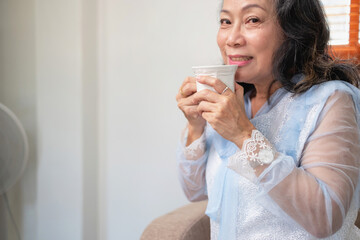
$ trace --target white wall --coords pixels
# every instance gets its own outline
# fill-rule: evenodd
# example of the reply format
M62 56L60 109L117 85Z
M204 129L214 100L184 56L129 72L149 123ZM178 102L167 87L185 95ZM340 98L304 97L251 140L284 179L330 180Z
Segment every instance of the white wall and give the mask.
M23 177L9 192L10 204L23 239L45 240L49 239L97 239L97 185L89 190L89 184L98 182L96 176L88 176L94 172L94 156L87 156L97 151L91 145L97 132L96 119L86 120L83 115L92 117L97 110L88 110L95 98L89 98L94 85L91 75L95 71L90 60L84 59L89 56L96 62L96 58L91 55L96 38L87 25L89 21L88 14L95 15L89 7L83 8L82 0L51 1L35 0L31 1L13 0L5 0L0 2L1 19L0 40L0 101L12 109L24 125L30 142L30 156L28 165ZM9 239L17 239L13 226L9 220ZM83 43L84 37L90 37L95 40ZM96 192L95 198L87 198ZM90 238L87 234L96 233Z
M52 239L81 239L82 235L83 166L82 109L82 93L84 89L82 85L82 11L81 0L64 0L60 1L36 0L36 51L37 129L37 159L38 163L37 172L37 239L41 240Z
M187 203L178 183L176 172L175 152L181 130L185 122L181 112L177 109L175 96L181 83L186 76L192 74L190 66L222 63L216 44L218 0L180 1L156 0L50 0L2 0L0 6L0 101L8 106L17 114L24 125L29 136L31 151L30 161L23 178L10 192L11 205L25 240L69 239L104 240L127 239L138 239L148 223L155 218L182 205ZM10 239L14 239L13 228L9 226Z
M175 101L175 96L181 83L186 76L192 74L191 65L221 63L216 44L218 0L204 0L198 1L188 0L176 1L160 0L116 1L103 1L103 30L104 38L102 44L104 48L105 77L102 81L105 111L104 116L106 148L105 153L106 184L107 188L106 201L107 239L138 239L145 226L153 219L187 202L178 184L175 159L175 152L181 130L184 126L184 119Z

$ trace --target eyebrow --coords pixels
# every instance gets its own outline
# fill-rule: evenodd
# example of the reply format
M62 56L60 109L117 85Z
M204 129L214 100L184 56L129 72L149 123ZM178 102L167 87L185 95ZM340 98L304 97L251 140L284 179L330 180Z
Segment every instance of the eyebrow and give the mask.
M259 8L265 11L266 11L264 8L257 4L249 4L245 6L242 8L242 11L244 11L251 8ZM222 9L221 12L228 13L230 13L230 11L225 9Z

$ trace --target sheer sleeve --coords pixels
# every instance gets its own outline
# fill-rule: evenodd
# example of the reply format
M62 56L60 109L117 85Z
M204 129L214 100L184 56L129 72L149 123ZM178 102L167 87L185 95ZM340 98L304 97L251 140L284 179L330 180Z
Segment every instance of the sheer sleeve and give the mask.
M355 106L351 96L343 92L335 92L327 101L316 124L316 128L307 140L303 150L299 164L296 166L293 158L277 152L270 156L271 164L256 164L251 180L260 185L263 192L258 198L268 210L283 217L290 217L289 220L294 220L312 235L320 238L329 236L339 230L354 198L359 192L355 192L359 178L359 160L360 154L359 131ZM237 160L237 166L233 164L233 169L244 176L245 172L249 177L249 168L244 163L240 164ZM236 155L232 161L236 163ZM270 144L269 149L273 149Z
M200 138L196 140L187 147L185 145L187 138L187 129L185 129L182 135L182 140L179 145L177 153L178 167L178 174L181 186L185 194L189 201L199 201L207 199L207 193L205 175L206 165L208 153L206 150L206 143L205 130Z

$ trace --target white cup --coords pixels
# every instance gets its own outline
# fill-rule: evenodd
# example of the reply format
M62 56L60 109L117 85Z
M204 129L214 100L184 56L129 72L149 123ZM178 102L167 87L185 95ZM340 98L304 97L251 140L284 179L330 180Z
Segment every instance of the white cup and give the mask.
M211 66L196 66L192 67L195 77L204 76L209 76L217 78L220 80L234 92L235 88L234 83L235 74L238 67L237 65L215 65ZM213 91L216 92L214 88L205 84L200 83L196 81L197 91L205 90L203 89L208 89Z

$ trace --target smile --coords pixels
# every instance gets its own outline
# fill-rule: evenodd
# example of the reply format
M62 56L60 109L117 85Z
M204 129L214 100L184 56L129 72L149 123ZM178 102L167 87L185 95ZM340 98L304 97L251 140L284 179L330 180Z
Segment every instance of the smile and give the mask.
M253 58L254 57L248 56L242 56L236 55L238 56L228 56L230 66L231 65L233 65L244 66L250 63Z
M233 61L247 61L252 59L252 57L231 57L229 58Z

